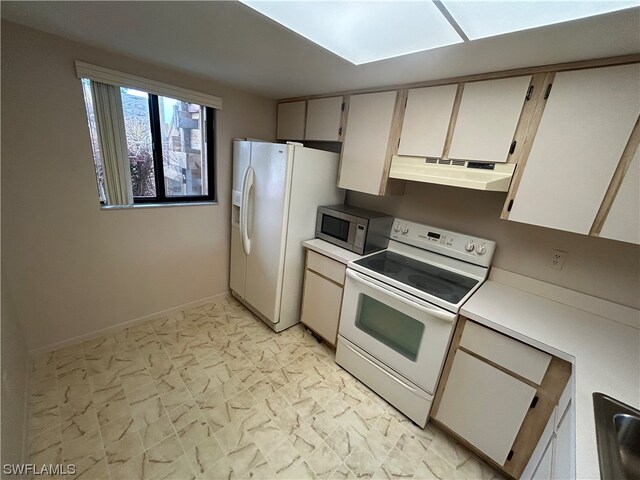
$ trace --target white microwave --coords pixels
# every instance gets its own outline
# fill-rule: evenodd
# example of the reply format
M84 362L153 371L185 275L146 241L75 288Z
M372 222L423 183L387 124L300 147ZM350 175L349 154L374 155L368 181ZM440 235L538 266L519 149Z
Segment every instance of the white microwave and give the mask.
M363 255L378 251L387 248L394 217L382 213L344 205L318 206L316 225L316 237L324 240L351 251Z

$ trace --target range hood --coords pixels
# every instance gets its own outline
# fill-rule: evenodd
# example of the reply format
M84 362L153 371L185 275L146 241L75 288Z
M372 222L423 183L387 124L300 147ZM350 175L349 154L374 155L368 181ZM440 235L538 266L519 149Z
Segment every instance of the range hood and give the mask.
M515 169L515 164L479 162L407 156L393 155L389 176L392 178L481 190L504 192L508 191L512 176Z

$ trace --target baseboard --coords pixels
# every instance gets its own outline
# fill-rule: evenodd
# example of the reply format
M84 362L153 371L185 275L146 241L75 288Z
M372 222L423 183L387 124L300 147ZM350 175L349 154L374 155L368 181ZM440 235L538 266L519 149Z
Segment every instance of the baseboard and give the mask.
M213 296L207 297L180 305L175 307L116 324L108 327L84 334L72 337L68 339L28 351L31 356L52 351L106 335L118 332L124 328L133 326L161 317L174 314L187 309L196 307L203 304L212 302L219 298L230 295L228 291Z

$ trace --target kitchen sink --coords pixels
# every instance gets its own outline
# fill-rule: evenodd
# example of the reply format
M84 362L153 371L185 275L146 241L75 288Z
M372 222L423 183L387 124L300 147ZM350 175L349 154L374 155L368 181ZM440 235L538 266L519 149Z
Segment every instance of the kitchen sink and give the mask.
M609 479L640 480L640 411L613 398L601 393L593 392L594 409L601 479Z

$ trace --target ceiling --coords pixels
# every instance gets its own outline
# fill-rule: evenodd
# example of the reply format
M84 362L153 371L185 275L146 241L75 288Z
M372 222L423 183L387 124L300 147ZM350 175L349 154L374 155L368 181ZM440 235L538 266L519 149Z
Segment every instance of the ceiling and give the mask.
M235 1L109 2L67 1L24 2L1 1L1 18L152 63L224 82L274 98L282 98L407 83L522 67L636 53L640 53L640 7L569 22L454 45L361 65L354 65L256 12L243 4Z

